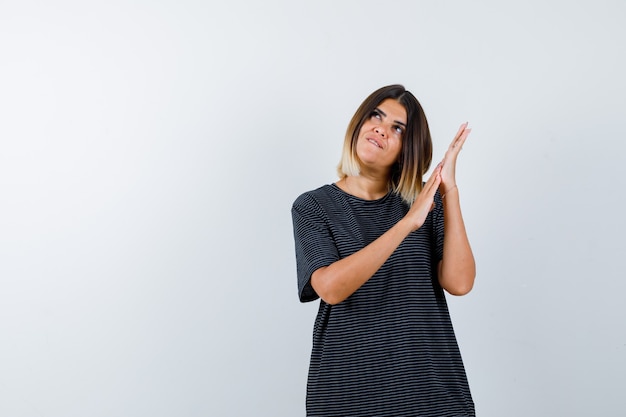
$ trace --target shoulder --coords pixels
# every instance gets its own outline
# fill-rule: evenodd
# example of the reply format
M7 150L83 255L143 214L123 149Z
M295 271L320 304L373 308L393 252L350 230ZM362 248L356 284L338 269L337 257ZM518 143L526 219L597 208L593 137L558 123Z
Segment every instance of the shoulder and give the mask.
M296 198L291 208L291 213L296 233L302 228L322 230L326 229L332 221L328 213L333 211L330 209L333 199L333 190L334 186L330 185L325 185L314 190L305 192Z
M333 200L334 186L326 184L316 189L305 192L298 196L295 200L292 207L295 208L301 207L299 208L324 205L325 202Z

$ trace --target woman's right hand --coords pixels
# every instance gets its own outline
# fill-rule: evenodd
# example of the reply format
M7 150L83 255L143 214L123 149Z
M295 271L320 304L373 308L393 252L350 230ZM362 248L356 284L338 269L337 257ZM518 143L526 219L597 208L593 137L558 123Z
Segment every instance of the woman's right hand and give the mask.
M411 230L414 231L421 227L430 211L434 208L434 196L441 182L441 171L442 167L439 163L413 203L409 211L405 217L405 219L411 222Z

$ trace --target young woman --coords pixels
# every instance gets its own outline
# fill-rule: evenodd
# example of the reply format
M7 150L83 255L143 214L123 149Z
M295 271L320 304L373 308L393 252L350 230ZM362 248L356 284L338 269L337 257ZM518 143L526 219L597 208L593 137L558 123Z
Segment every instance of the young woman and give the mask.
M462 217L455 177L456 159L470 131L464 123L440 163L426 182L421 181L432 160L432 143L425 114L416 98L401 85L390 85L373 92L359 107L348 127L338 171L340 180L297 197L292 207L299 293L301 302L321 299L313 333L313 344L307 388L307 416L412 416L475 416L474 406L443 292L461 296L472 290L475 274L475 264Z

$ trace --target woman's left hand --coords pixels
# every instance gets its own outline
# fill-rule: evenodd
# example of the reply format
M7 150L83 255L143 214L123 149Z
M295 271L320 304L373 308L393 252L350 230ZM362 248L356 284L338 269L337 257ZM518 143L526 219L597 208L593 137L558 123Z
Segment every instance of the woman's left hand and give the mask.
M455 172L458 155L471 130L468 126L468 122L462 124L445 154L441 164L441 182L439 187L441 195L443 195L454 188L456 184Z

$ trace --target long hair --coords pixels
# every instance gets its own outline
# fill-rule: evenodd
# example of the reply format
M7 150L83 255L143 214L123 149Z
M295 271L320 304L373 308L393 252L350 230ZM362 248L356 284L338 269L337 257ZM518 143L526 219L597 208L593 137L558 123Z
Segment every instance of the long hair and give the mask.
M387 99L394 99L404 107L407 113L407 124L405 133L402 138L402 146L400 155L397 162L391 168L389 180L390 189L399 194L410 206L422 189L423 183L423 176L429 169L432 159L432 141L426 117L421 105L414 95L401 85L397 84L383 87L375 91L364 100L355 113L348 126L345 136L341 160L337 168L339 177L343 178L349 175L359 176L361 164L356 152L357 140L362 126L381 102Z

